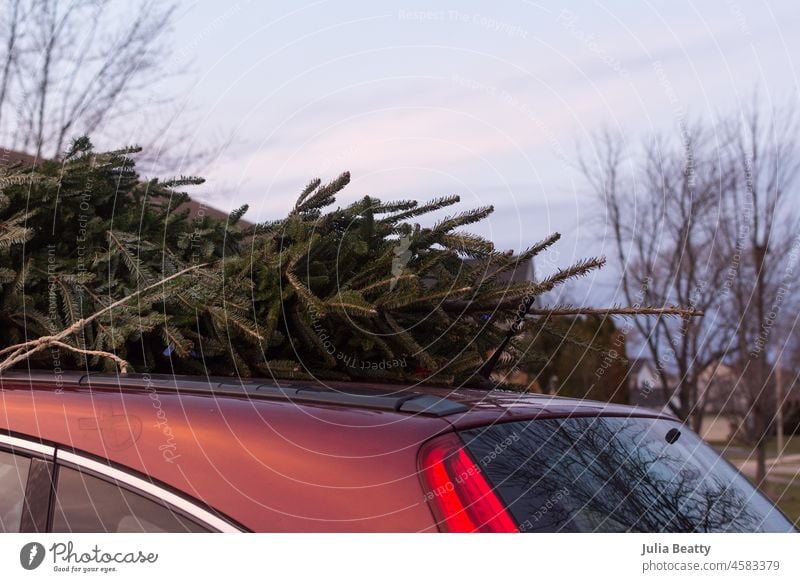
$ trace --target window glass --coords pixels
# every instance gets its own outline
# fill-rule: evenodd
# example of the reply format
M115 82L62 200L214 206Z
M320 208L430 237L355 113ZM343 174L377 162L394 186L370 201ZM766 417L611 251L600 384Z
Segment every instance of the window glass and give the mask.
M56 503L54 512L52 532L98 532L121 533L156 532L202 532L208 530L163 505L104 480L66 467L59 467L56 491Z
M656 419L595 417L539 420L516 422L466 431L461 434L485 475L492 483L520 525L520 531L617 532L781 532L794 531L792 524L759 492L728 463L720 457L696 435L676 422Z
M0 451L0 532L18 532L19 530L24 503L26 487L30 465L30 459L9 453L4 451Z

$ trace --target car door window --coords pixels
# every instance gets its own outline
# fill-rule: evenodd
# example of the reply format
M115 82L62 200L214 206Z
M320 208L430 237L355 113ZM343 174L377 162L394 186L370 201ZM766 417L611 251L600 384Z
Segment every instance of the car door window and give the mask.
M0 532L5 533L19 531L25 496L26 487L31 459L0 450Z
M208 530L174 511L166 506L104 480L67 467L59 467L52 530L59 533L68 532L98 532L121 533L152 532L202 532Z

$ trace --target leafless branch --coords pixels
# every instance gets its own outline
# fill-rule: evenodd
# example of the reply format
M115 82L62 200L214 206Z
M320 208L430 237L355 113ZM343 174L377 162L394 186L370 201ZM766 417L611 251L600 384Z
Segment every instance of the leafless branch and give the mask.
M581 307L561 307L558 306L550 308L533 308L529 310L529 315L546 316L565 316L588 315L611 316L613 315L631 317L641 315L651 315L685 317L699 317L705 315L702 311L689 308L682 308L677 306L659 307L650 306L640 307L617 307L603 308Z

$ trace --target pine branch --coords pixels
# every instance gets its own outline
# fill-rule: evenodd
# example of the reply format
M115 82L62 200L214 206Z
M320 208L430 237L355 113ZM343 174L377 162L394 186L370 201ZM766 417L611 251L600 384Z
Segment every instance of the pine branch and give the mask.
M335 200L334 196L350 182L350 172L345 172L328 184L318 189L310 196L304 192L296 204L294 211L300 213L315 210L327 205L332 204Z
M393 224L442 209L460 202L460 197L456 195L437 198L423 205L419 206L393 214L382 219L381 222Z
M605 258L600 257L583 260L565 269L559 269L556 273L536 284L539 290L538 294L550 291L558 285L575 278L587 275L589 273L602 267L606 263Z
M295 210L299 211L300 207L311 194L315 190L319 187L321 183L321 179L317 178L311 180L301 193L295 205Z

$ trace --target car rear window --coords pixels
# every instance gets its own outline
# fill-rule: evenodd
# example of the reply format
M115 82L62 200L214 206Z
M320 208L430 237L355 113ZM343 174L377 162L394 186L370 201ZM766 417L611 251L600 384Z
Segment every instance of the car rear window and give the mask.
M462 437L485 475L510 510L523 532L615 532L619 531L652 532L780 532L795 531L791 523L743 477L696 435L676 422L661 419L595 417L583 418L547 419L501 424L461 432Z

